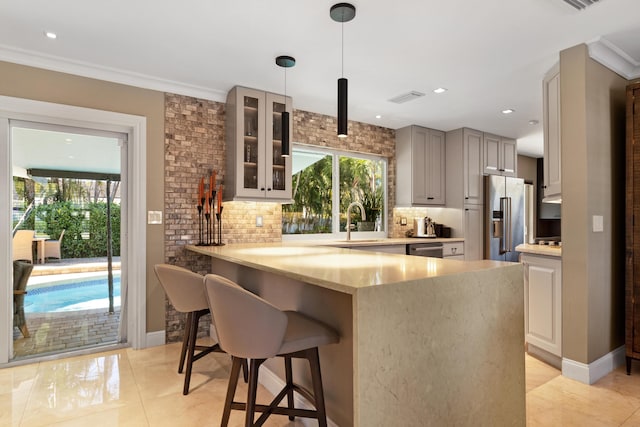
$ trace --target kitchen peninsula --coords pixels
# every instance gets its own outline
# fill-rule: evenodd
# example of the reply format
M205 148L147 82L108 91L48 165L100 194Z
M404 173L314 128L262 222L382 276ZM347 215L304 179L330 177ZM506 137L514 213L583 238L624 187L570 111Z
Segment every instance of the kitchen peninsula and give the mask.
M334 247L281 243L230 245L218 247L187 246L188 250L209 256L212 260L212 272L228 277L283 309L298 310L327 323L340 333L341 343L320 348L328 418L340 426L510 425L525 426L525 387L523 341L523 277L521 264L490 261L460 261L360 251ZM284 377L281 360L270 360L266 367L280 378ZM308 386L308 366L297 365L295 376Z

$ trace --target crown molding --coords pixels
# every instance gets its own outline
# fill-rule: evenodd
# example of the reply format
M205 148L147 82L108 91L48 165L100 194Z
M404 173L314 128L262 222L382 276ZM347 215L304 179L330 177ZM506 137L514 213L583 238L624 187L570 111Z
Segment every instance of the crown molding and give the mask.
M588 44L589 53L590 57L617 73L628 80L636 79L640 77L640 62L635 60L611 42L602 38L600 38Z
M220 102L226 102L226 92L165 79L138 73L107 67L98 66L94 64L83 62L16 48L0 44L0 60L43 69L96 79L147 89L183 95Z

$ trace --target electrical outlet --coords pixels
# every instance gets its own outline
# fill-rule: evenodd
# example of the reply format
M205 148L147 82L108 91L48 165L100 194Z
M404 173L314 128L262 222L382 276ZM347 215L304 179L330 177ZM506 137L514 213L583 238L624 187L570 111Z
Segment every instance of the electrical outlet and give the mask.
M593 232L603 232L604 227L603 226L603 216L599 215L594 215L592 218L592 228Z
M400 225L405 226L407 225L407 218L405 217L401 217L400 221Z
M148 224L162 224L162 211L148 211Z
M259 216L256 216L256 227L263 227L263 217L261 215L257 215Z

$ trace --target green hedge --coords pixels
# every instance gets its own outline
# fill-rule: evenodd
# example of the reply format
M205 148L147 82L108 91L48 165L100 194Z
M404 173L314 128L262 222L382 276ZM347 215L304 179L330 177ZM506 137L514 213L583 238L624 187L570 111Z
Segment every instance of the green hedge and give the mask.
M62 230L66 230L62 241L61 249L63 258L82 258L103 257L107 255L107 231L106 218L107 204L103 202L89 203L83 207L73 206L71 202L65 201L60 201L38 206L30 216L34 216L36 223L44 222L44 230L39 230L55 239L59 238ZM112 244L113 256L120 256L120 205L111 203ZM83 239L83 232L87 238Z

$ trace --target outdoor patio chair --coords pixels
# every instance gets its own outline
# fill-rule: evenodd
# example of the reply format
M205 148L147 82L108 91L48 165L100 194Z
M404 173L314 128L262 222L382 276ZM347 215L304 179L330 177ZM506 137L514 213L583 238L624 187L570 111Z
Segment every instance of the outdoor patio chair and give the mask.
M66 229L63 229L58 239L57 240L53 239L49 239L45 241L45 250L46 258L54 258L61 259L61 246L62 240Z
M33 264L33 239L35 234L35 230L17 230L13 237L13 261L21 260L22 261L27 261Z
M18 327L24 337L27 338L30 336L26 323L24 311L24 300L27 293L26 289L28 280L34 267L32 263L31 264L20 261L13 261L13 277L14 283L13 298L14 306L13 321L14 327Z

